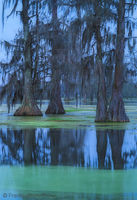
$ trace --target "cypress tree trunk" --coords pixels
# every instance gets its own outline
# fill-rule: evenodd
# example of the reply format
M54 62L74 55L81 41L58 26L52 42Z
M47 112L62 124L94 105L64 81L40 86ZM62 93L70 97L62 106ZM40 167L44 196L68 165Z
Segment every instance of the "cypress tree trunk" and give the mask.
M50 101L48 107L46 111L46 114L65 114L65 110L64 110L61 98L61 90L60 85L61 75L61 71L60 67L58 63L58 57L60 52L57 50L59 50L58 41L58 31L59 33L58 25L57 8L57 0L53 0L52 6L52 15L53 31L53 35L52 52L52 73L51 84L50 97Z
M29 0L22 0L23 9L22 14L23 27L24 35L24 56L25 67L24 78L24 94L23 99L22 106L15 111L14 116L42 116L42 113L38 107L34 98L33 93L32 83L31 70L31 63L32 65L31 58L31 36L29 30L29 18L28 14L29 4Z
M64 110L61 98L60 83L60 78L58 77L59 73L57 69L54 69L53 75L52 78L51 86L50 97L50 101L48 107L46 111L46 114L65 114L65 110Z
M101 45L102 41L100 29L100 20L99 18L96 24L96 30L95 35L97 43L97 58L96 58L98 78L98 86L97 99L96 116L95 122L101 122L106 121L107 113L107 106L106 95L106 91L105 74L105 70L102 61L102 49Z
M124 104L122 95L122 91L124 79L124 69L123 64L124 56L125 40L124 42L125 36L125 0L120 0L119 3L118 12L117 31L117 37L116 56L116 62L114 80L112 92L112 95L109 107L108 115L108 119L109 121L118 122L129 122L129 119L126 114Z

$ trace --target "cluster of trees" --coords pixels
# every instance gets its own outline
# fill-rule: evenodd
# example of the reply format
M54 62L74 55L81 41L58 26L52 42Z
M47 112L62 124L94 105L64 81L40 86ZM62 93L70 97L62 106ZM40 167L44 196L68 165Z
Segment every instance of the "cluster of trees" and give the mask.
M83 99L93 98L93 95L97 95L96 122L115 121L128 122L129 118L126 114L123 100L122 91L126 75L125 52L132 54L136 47L136 40L132 35L135 25L133 16L136 5L136 0L132 0L128 1L124 0L69 0L4 0L3 5L3 23L4 21L4 10L11 5L13 6L11 12L8 17L15 13L20 16L22 22L23 28L17 35L13 43L5 42L3 44L8 52L10 51L11 59L9 63L0 63L1 73L4 80L0 96L1 100L6 97L8 106L9 107L20 101L22 102L21 107L16 110L14 116L41 116L42 113L37 104L37 101L49 97L49 104L45 114L64 114L65 112L61 97L68 99L72 97ZM19 3L22 8L21 12L16 9Z

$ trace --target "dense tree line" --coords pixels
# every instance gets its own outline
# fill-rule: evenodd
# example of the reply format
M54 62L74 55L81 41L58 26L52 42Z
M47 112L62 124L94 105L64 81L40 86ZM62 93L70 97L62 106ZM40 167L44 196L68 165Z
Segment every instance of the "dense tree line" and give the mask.
M12 10L8 17L15 13L20 15L23 29L17 34L15 39L12 44L5 41L3 44L8 52L10 51L11 59L9 63L1 63L1 75L7 79L3 83L0 96L1 101L6 97L8 107L19 102L23 104L15 111L14 116L37 116L42 114L37 104L37 100L42 100L49 97L49 104L45 114L65 114L62 100L62 96L66 99L75 98L77 103L78 99L91 100L96 96L97 100L96 118L95 122L104 121L113 121L128 122L129 120L126 114L123 99L122 92L127 70L125 54L128 52L128 56L133 55L136 47L136 40L133 36L135 25L133 16L136 5L136 0L85 0L87 1L77 0L72 1L68 0L63 1L61 0L4 0L3 5L3 23L5 15L4 10L12 5ZM22 10L20 11L16 10L19 3Z

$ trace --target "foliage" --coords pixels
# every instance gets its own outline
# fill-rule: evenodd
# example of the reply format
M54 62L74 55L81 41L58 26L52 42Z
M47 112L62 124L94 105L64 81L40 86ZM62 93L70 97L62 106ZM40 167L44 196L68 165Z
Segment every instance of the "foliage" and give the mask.
M105 79L107 87L107 97L109 101L111 95L116 59L116 43L117 35L116 26L118 15L117 10L119 5L119 1L109 0L90 0L86 1L78 0L71 1L53 0L30 0L29 9L29 22L31 51L31 75L33 88L33 92L35 99L39 100L49 97L50 91L50 82L52 78L53 71L57 65L61 72L60 77L62 96L67 99L74 98L79 102L83 99L87 99L96 97L97 89L97 77L98 73L97 68L97 42L96 33L98 19L100 22L100 28L102 40L101 43L102 61L102 65L105 69ZM5 97L9 110L11 105L13 105L22 100L24 83L24 73L25 69L24 56L24 39L23 32L20 31L13 42L4 41L0 44L5 47L8 56L12 57L8 63L0 63L2 78L3 80L0 98L1 102ZM125 2L126 13L125 17L126 27L126 36L125 34L126 49L130 50L125 52L125 64L127 61L126 57L128 51L128 56L132 55L136 48L136 37L134 37L135 20L133 16L136 5L136 1L131 1ZM3 7L3 23L4 25L5 13L5 9L8 7L13 7L7 18L16 13L22 17L22 11L16 11L17 7L21 0L4 0ZM53 21L52 17L53 11L53 5L56 1L57 7L57 20ZM53 56L53 44L57 47L56 51L58 51L55 65L53 65L53 61L56 55ZM58 34L55 34L54 27L56 27ZM132 75L133 70L127 71ZM126 64L125 67L130 66Z

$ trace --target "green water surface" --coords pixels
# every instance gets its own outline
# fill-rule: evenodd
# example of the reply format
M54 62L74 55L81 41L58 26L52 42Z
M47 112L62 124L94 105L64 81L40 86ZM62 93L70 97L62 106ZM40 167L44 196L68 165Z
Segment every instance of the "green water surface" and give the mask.
M18 165L0 165L0 199L14 200L12 199L21 200L25 199L28 200L34 199L45 200L54 200L52 199L61 200L97 200L137 200L137 169L133 169L127 170L123 169L119 170L113 170L93 169L89 167L63 166L51 166L42 165L44 166L32 165L28 166ZM12 114L16 108L12 111L11 115L7 115L5 106L0 107L0 128L4 127L12 129L22 129L49 128L56 129L61 128L72 129L82 129L80 128L96 130L131 130L133 134L137 134L137 104L127 102L126 107L127 114L130 119L130 123L94 123L95 115L95 106L84 106L78 109L73 106L66 106L66 115L52 115L41 117L13 117ZM71 153L72 142L69 143L69 150ZM110 137L118 142L119 136L115 138ZM82 148L84 148L85 143L79 142L79 145L83 144ZM45 108L42 108L44 114ZM77 150L80 146L76 146ZM57 138L55 136L55 143ZM15 133L16 135L21 133ZM53 134L52 137L54 142ZM53 151L54 149L54 143L53 146ZM3 140L5 140L4 135Z
M15 166L11 167L7 166L0 166L0 193L3 194L5 193L22 194L26 195L30 193L35 194L35 193L39 194L50 193L56 194L61 193L75 194L80 195L80 194L95 195L93 194L100 195L106 195L114 196L112 195L131 194L137 194L137 170L113 170L115 171L109 170L95 170L83 168L69 167L56 167L50 166L52 167L40 166L21 167Z

